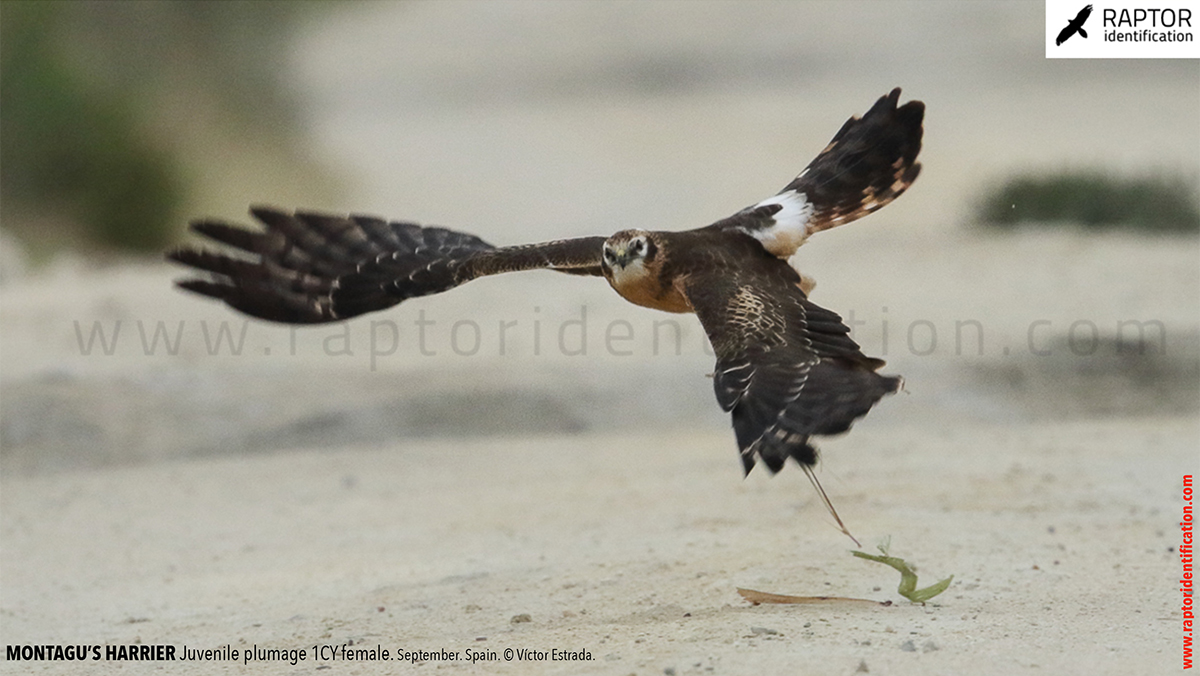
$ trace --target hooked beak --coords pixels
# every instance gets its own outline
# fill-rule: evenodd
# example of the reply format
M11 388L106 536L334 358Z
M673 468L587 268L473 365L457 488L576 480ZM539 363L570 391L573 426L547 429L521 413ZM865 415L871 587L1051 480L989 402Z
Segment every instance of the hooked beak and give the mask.
M611 267L624 269L630 262L633 258L628 248L624 246L617 246L609 249L613 255L611 262Z
M614 266L616 267L625 268L633 258L632 256L626 247L620 247L615 250Z

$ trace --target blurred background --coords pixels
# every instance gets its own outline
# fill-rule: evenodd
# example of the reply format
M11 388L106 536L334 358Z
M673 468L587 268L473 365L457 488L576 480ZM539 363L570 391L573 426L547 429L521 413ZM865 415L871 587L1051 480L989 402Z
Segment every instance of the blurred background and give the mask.
M702 226L778 191L819 151L844 121L896 86L927 104L922 176L901 200L862 222L821 235L799 252L795 263L819 282L812 300L846 317L861 345L907 379L907 393L886 400L859 425L1023 424L1045 420L1159 416L1196 418L1200 403L1200 65L1194 60L1046 60L1042 2L659 2L2 2L0 16L0 471L30 473L211 455L392 443L398 438L597 433L644 428L704 429L728 436L730 471L737 465L731 432L711 393L709 348L695 318L658 314L626 304L598 280L543 273L491 279L339 326L295 329L255 322L170 286L184 272L162 263L161 252L188 239L186 221L202 215L242 221L250 203L366 213L468 230L498 245L634 228L675 230Z

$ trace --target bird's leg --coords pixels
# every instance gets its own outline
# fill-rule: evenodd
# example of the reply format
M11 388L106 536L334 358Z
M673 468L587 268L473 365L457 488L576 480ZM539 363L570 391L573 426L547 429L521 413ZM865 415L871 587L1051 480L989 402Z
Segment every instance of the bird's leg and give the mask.
M850 532L841 519L825 491L819 482L811 466L804 464L800 465L810 480L824 504L835 520L841 531L851 539L857 546L861 547L860 543Z

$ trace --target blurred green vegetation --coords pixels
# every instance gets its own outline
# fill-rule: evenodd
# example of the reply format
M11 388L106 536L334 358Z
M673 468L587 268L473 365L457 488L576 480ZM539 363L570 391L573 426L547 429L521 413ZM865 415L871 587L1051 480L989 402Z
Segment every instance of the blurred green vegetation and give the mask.
M3 0L0 7L0 223L39 250L76 245L138 251L158 251L175 236L193 171L177 139L180 111L204 105L220 107L251 134L287 135L297 116L281 78L288 37L301 17L331 4L296 2L62 2Z
M1060 225L1069 223L1097 229L1118 228L1148 232L1200 232L1200 203L1195 182L1173 177L1155 176L1121 178L1099 171L1065 171L1060 173L1019 175L988 191L979 203L975 220L984 225L1000 228L1011 228L1021 225Z

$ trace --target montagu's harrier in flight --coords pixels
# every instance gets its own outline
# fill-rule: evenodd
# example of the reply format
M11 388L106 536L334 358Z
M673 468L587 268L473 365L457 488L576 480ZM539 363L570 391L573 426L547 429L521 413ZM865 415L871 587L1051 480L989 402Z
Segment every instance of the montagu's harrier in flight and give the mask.
M218 299L250 316L291 324L333 322L388 308L409 298L440 293L482 276L534 269L550 269L577 275L603 276L618 293L632 303L669 312L697 314L718 357L713 382L720 407L730 413L746 473L760 459L774 474L792 457L810 474L818 456L810 437L843 433L884 395L899 390L902 378L877 374L884 361L865 356L838 315L809 301L812 281L798 273L787 261L810 235L860 218L886 205L905 191L918 176L924 106L919 100L898 107L899 88L878 100L864 116L849 119L820 154L779 193L705 227L679 232L627 229L606 238L597 236L497 248L472 234L364 216L348 217L257 207L250 211L266 230L251 230L208 219L191 223L193 231L235 249L230 254L184 247L168 257L209 274L205 278L179 281L181 288Z

